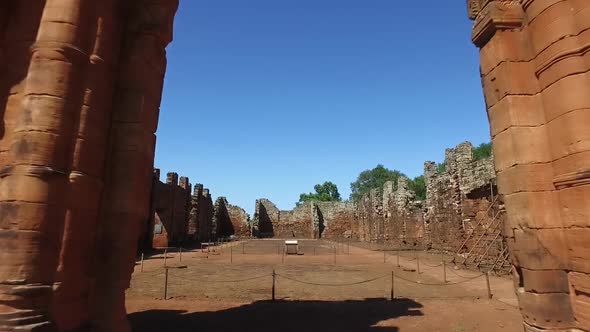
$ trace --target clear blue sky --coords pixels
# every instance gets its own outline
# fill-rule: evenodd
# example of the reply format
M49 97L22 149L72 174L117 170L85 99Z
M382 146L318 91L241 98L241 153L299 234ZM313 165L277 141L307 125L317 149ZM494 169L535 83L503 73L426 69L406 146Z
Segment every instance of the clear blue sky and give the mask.
M239 205L252 212L256 198L269 198L282 209L292 209L300 193L312 191L315 184L327 181L335 182L344 198L348 197L351 183L359 173L380 163L413 177L422 174L424 160L443 161L445 149L466 140L478 144L490 139L479 76L478 51L470 42L471 23L467 18L465 1L315 0L182 0L175 24L175 39L168 49L168 67L160 116L155 164L162 172L175 171L211 189L213 196L226 196L230 203Z

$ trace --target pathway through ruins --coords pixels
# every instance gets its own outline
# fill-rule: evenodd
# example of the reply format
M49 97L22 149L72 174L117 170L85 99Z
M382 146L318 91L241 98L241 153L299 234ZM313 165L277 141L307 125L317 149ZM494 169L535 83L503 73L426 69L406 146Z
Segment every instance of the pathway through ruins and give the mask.
M167 253L168 279L167 300L163 300L165 279L163 254L159 253L145 260L142 273L140 264L136 265L131 287L127 294L127 305L132 323L138 331L160 331L166 329L177 331L191 331L197 328L204 331L293 331L297 330L314 331L358 330L405 331L521 331L520 318L511 280L505 277L490 277L493 300L488 299L485 277L478 272L454 269L449 263L446 270L447 285L442 286L444 277L441 256L422 252L401 252L399 257L400 267L397 267L398 252L366 249L347 244L316 240L300 240L302 255L282 256L282 241L273 239L236 242L207 250L194 250L182 253L172 250ZM276 274L275 284L276 302L271 301L273 269ZM394 301L390 300L392 271L394 275Z

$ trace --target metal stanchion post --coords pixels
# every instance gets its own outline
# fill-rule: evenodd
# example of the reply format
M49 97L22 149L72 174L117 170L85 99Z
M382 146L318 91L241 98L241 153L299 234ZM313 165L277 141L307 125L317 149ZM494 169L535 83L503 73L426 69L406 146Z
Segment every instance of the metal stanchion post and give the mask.
M391 301L394 301L395 297L394 288L394 281L395 275L394 277L394 272L392 269L391 276Z
M334 265L336 265L336 247L334 247L334 254L333 252L334 260Z
M416 255L417 269L417 273L420 274L420 266L419 255Z
M272 275L272 301L275 301L275 291L276 275L275 270L273 270Z
M164 254L164 267L168 266L167 265L167 249L165 249Z
M443 271L443 279L444 283L447 283L446 266L446 263L443 259L442 263Z
M179 261L182 262L182 247L180 247L179 252Z
M140 272L143 272L144 270L144 253L142 253L141 256L141 265Z
M383 251L383 262L385 265L386 261L386 253L387 252Z
M233 246L231 246L230 249L230 263L233 263Z
M491 291L491 289L489 277L489 271L485 273L486 284L487 288L488 296L489 299L492 299L493 295Z
M165 275L164 292L164 300L167 300L168 288L168 275L169 269L167 268L165 268Z

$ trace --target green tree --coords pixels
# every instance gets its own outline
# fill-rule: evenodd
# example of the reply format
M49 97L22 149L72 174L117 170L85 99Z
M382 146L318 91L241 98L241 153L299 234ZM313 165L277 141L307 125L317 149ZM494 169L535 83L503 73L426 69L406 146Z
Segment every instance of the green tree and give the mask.
M478 146L479 147L475 147L472 149L473 155L473 159L475 160L479 160L491 157L492 155L492 144L488 142L489 143L483 143Z
M314 186L315 193L309 193L307 194L303 193L300 195L299 202L295 203L298 205L311 201L334 201L338 202L343 201L337 187L334 183L327 181L322 184L318 184Z
M397 179L404 174L397 170L390 170L379 164L374 169L362 171L355 182L351 183L351 194L350 196L352 200L358 200L363 195L374 189L382 189L386 181L393 181L395 189L397 188Z
M446 163L444 162L442 163L438 163L437 166L438 173L442 173L445 172L446 168Z
M414 191L418 200L425 200L426 198L426 186L425 179L423 175L419 176L418 176L413 179L409 181L408 185L410 190Z

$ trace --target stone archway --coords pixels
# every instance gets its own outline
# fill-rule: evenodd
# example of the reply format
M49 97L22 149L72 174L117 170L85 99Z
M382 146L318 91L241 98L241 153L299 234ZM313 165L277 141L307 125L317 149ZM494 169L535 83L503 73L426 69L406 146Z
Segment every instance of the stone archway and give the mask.
M179 0L88 1L80 0L13 0L0 3L0 108L3 118L0 146L0 307L0 329L72 331L86 326L98 331L129 331L125 316L124 295L133 268L136 240L128 240L139 234L141 222L147 218L156 128L166 62L165 48L172 38L172 22ZM475 20L473 41L481 50L481 71L493 142L500 192L505 195L509 221L506 226L515 273L515 282L527 331L559 331L590 326L590 220L590 54L590 2L586 0L468 0L469 16Z

